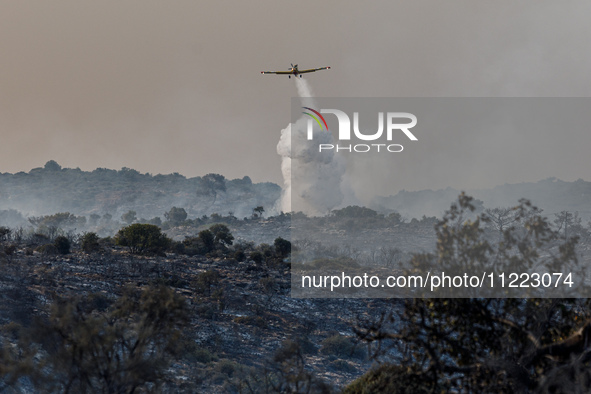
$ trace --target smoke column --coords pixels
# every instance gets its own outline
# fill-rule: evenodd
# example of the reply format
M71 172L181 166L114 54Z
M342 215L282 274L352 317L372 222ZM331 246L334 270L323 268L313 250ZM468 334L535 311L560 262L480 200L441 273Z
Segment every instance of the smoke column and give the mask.
M313 123L314 141L307 141L308 118L301 116L295 123L291 123L281 131L281 136L277 148L277 152L282 158L282 171L284 182L279 208L283 212L301 211L309 215L325 215L343 202L343 195L341 187L345 166L332 152L319 154L318 149L318 143L332 143L332 135L328 132L320 130L317 124ZM301 99L301 106L315 108L316 106L310 86L305 79L296 78L296 85L298 94Z

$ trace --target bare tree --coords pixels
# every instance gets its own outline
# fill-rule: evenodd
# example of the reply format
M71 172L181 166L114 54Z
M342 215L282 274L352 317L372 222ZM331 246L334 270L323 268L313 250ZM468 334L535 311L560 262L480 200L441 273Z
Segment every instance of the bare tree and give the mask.
M566 240L568 237L584 235L582 234L586 231L582 225L582 220L579 216L578 212L572 213L568 211L562 211L559 213L554 214L555 220L552 222L556 225L558 233L559 232L564 229L564 236Z
M492 209L485 209L485 216L488 220L492 227L501 233L511 225L515 223L520 219L515 209L511 208L494 208Z
M37 349L37 354L25 361L29 363L28 370L37 372L32 376L39 392L98 392L123 393L144 392L157 390L165 380L170 357L175 351L175 341L187 319L185 300L164 286L145 290L140 293L129 291L106 309L93 305L82 299L59 300L54 303L48 319L23 340L29 345L23 348Z

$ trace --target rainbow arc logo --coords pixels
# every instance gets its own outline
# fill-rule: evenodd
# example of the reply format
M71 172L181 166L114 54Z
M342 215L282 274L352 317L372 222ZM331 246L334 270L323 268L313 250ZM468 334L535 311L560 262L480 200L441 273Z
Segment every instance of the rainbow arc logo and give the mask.
M301 107L303 108L310 111L314 113L314 114L304 111L302 113L307 115L311 117L317 122L321 129L321 130L325 130L320 120L321 119L324 124L325 128L326 126L326 131L328 131L328 127L326 121L322 115L317 111L311 108L307 107Z

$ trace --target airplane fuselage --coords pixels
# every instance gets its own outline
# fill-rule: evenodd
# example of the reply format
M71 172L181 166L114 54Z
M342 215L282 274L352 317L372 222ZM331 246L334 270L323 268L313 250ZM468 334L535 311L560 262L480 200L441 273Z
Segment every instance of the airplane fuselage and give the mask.
M292 64L292 67L286 71L263 71L260 73L265 74L278 74L287 75L290 79L292 74L296 77L302 77L302 74L314 72L320 70L330 69L330 67L324 67L311 69L299 70L297 64L295 65Z

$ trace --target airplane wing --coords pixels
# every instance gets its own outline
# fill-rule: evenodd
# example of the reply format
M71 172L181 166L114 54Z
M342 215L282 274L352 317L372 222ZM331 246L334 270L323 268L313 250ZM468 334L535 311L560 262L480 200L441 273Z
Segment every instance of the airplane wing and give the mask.
M260 73L265 74L283 74L281 75L293 74L293 72L289 71L280 71L276 72L270 71L263 71Z
M330 67L322 67L320 68L309 69L303 70L298 70L298 74L299 72L300 74L314 72L320 70L330 69Z

